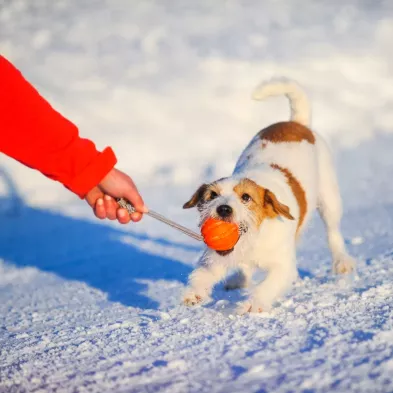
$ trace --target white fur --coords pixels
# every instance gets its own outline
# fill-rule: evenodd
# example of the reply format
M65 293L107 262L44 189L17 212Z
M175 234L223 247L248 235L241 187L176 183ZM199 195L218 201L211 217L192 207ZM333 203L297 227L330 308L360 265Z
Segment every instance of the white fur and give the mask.
M288 99L290 103L291 113L291 121L295 121L303 125L308 126L311 124L311 111L308 98L305 93L296 82L284 78L274 79L262 83L253 91L252 98L259 101L263 100L271 96L278 96L285 95Z
M260 136L255 136L239 158L232 176L219 181L220 196L209 203L201 213L202 222L207 216L215 216L217 205L228 204L233 208L234 214L232 220L238 224L245 223L250 230L240 238L232 253L222 256L207 248L200 260L199 266L190 276L189 285L184 295L184 303L190 305L205 301L210 295L214 285L225 278L231 268L240 270L226 285L232 289L249 285L254 270L258 268L267 272L266 278L252 290L248 300L238 306L238 313L268 311L276 299L285 294L297 277L296 258L296 242L299 217L299 206L283 172L271 168L272 163L284 168L288 168L304 189L307 202L307 212L300 230L304 227L317 206L326 226L328 240L333 259L333 269L335 273L347 273L352 271L355 265L354 260L347 254L339 226L342 213L341 201L334 168L329 150L324 140L318 135L314 133L316 140L315 145L307 142L273 143L268 141L262 150ZM242 178L247 178L274 193L279 202L289 207L293 220L279 216L273 219L265 219L259 228L254 224L255 219L233 190ZM293 82L280 80L260 85L253 94L254 98L263 99L271 95L285 94L289 99L292 111L291 120L309 126L310 107L305 93Z

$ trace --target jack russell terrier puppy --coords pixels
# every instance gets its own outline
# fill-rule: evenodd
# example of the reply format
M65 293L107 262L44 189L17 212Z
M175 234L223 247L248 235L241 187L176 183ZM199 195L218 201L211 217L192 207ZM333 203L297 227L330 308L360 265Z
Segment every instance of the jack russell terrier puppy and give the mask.
M262 100L272 96L285 95L289 100L291 111L291 121L277 122L259 132L251 141L241 155L231 176L200 186L188 202L184 204L184 208L198 207L200 215L200 226L209 217L237 223L241 237L233 249L223 252L206 248L200 259L198 267L191 273L183 301L187 305L194 305L208 300L214 285L225 278L231 268L238 272L226 282L226 289L244 288L249 285L254 271L259 268L267 272L266 278L251 290L249 298L238 306L238 313L269 311L274 301L288 291L298 276L296 264L296 243L316 207L326 225L327 237L333 261L333 272L340 274L353 272L356 262L348 255L340 229L342 210L340 195L331 155L327 145L321 136L310 130L310 105L305 92L294 82L286 80L272 80L257 87L253 94L254 100Z

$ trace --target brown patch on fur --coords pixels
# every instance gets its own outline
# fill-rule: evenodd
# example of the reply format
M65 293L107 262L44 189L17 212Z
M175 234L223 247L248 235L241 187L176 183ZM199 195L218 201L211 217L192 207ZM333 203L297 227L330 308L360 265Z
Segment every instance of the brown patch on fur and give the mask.
M264 201L265 189L259 186L253 181L249 179L243 179L234 187L234 191L239 197L241 200L242 195L246 193L252 198L248 206L249 210L254 214L258 228L262 222L269 212L265 209L264 205Z
M265 204L266 208L272 209L275 214L283 216L291 220L294 220L294 218L290 213L289 207L279 202L276 197L274 193L269 190L266 190L265 195Z
M278 170L284 174L291 189L297 201L299 208L299 219L297 231L300 228L304 220L305 216L307 212L307 202L305 192L303 188L299 182L287 168L283 168L276 164L272 164L271 167Z
M221 190L217 183L215 182L211 184L202 184L196 191L192 196L189 201L184 204L182 208L186 209L194 207L198 205L199 206L208 201L212 199L211 194L212 196L212 192L214 192L218 195L220 194Z
M273 124L266 128L260 131L258 135L262 141L269 141L273 143L286 142L297 142L306 141L311 144L315 144L315 137L313 133L310 129L299 123L291 121L281 122Z
M251 197L250 201L246 202L248 209L254 214L256 225L259 227L262 222L265 218L274 218L281 215L289 219L294 219L291 215L287 206L278 201L274 193L258 185L252 180L245 178L240 181L234 188L235 193L242 199L242 194L247 194Z
M183 209L186 209L194 207L199 203L208 187L208 185L206 184L202 184L195 192L189 200L183 205Z

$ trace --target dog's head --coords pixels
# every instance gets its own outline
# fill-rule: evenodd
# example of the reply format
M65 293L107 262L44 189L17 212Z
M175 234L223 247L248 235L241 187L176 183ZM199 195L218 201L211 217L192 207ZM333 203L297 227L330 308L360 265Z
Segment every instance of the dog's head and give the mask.
M184 204L183 208L188 209L196 206L200 213L200 225L209 217L217 218L222 220L236 223L239 227L241 236L248 232L253 232L257 231L265 219L273 219L281 216L291 220L294 219L290 212L289 207L281 203L273 192L257 184L253 181L247 178L236 180L232 178L224 178L209 184L204 184L199 187L188 202Z

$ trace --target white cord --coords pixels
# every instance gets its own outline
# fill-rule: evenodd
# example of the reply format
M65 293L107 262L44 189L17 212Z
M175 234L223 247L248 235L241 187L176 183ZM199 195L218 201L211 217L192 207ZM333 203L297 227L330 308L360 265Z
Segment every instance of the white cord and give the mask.
M195 232L163 216L162 215L151 210L146 214L170 226L199 241L203 241L203 237ZM135 208L124 198L117 198L117 202L121 208L125 208L130 214L136 212Z

